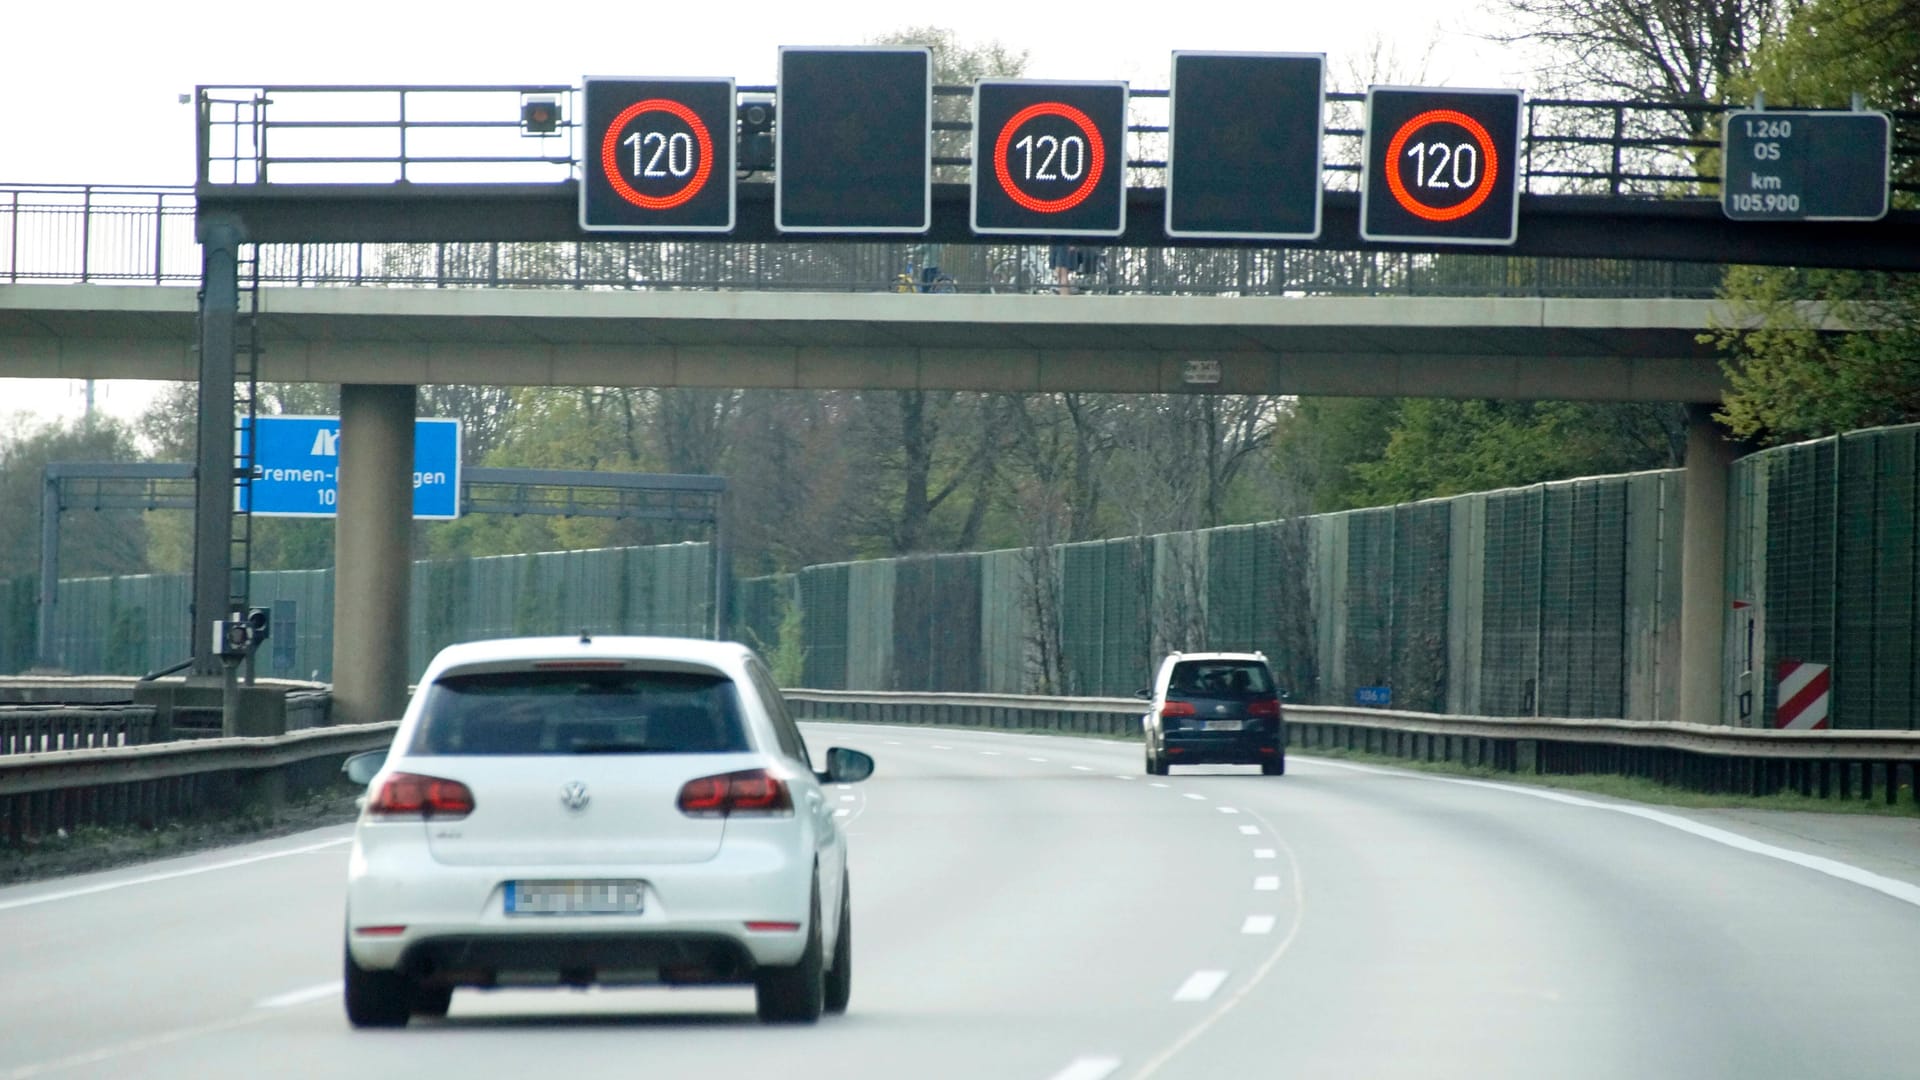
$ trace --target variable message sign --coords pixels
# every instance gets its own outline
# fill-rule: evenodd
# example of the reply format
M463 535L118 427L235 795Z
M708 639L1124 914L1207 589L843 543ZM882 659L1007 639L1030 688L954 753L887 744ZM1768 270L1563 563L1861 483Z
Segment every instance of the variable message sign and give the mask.
M919 233L931 226L932 60L927 48L781 48L775 112L775 220L782 232Z
M735 88L732 79L619 79L588 77L584 83L584 139L579 221L583 230L641 232L727 232L735 222Z
M1364 240L1437 244L1512 244L1517 237L1519 140L1521 91L1374 87L1368 93L1360 233Z
M1172 69L1165 230L1170 237L1271 239L1315 239L1321 231L1323 79L1324 57L1316 54L1174 52Z
M243 419L240 435L242 452L252 451L252 476L249 485L236 485L236 510L266 516L303 517L336 516L340 427L338 416L256 416L250 423ZM413 475L413 518L450 520L459 516L460 472L460 422L454 418L417 418L415 427Z
M1875 112L1831 112L1738 110L1727 114L1723 145L1724 173L1722 204L1724 214L1731 219L1773 221L1877 220L1888 213L1891 124L1887 114Z
M1128 89L1124 82L1083 83L982 79L975 84L971 219L972 231L982 234L1111 236L1121 234L1125 225L1125 132Z

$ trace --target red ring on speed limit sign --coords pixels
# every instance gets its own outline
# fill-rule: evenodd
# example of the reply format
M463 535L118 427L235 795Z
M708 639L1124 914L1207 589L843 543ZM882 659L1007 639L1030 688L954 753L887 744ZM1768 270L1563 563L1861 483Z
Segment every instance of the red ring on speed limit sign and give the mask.
M1078 205L1092 193L1104 170L1104 143L1092 119L1082 110L1060 102L1041 102L1020 110L1002 128L994 148L995 173L1001 188L1017 204L1028 211L1040 213L1059 213ZM1013 134L1025 123L1038 116L1060 116L1076 125L1087 139L1089 160L1086 177L1075 191L1058 199L1039 199L1024 192L1014 183L1007 161Z
M1452 221L1468 215L1484 203L1491 193L1497 177L1500 162L1492 137L1483 125L1467 114L1452 109L1435 109L1418 114L1400 127L1387 147L1385 169L1388 186L1395 200L1404 210L1427 221L1438 222ZM1476 141L1486 163L1481 179L1472 194L1460 203L1443 208L1426 205L1408 191L1400 176L1399 161L1401 151L1412 134L1432 123L1449 123L1466 130Z
M638 102L621 111L610 124L602 142L600 158L603 172L618 196L632 204L648 210L669 210L685 204L703 188L712 171L713 145L709 130L693 110L680 102L661 97ZM664 196L648 196L635 189L621 173L618 162L619 134L636 117L652 112L666 112L686 122L698 143L700 160L691 179L680 190Z

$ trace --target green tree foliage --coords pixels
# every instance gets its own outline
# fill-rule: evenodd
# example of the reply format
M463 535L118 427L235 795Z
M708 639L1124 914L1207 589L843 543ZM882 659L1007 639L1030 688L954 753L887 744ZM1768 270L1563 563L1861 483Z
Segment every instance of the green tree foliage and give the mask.
M0 578L33 575L39 572L44 466L56 462L97 463L138 461L141 456L130 428L112 419L78 420L62 424L42 424L22 417L0 435L0 520L8 523L0 532ZM61 524L59 560L65 576L136 573L145 568L145 516L133 510L85 511L83 495L77 489Z
M1789 268L1741 268L1729 274L1723 293L1733 315L1714 337L1723 350L1730 388L1720 417L1738 434L1771 443L1823 436L1852 428L1920 419L1920 275ZM1871 108L1920 111L1920 0L1811 0L1795 12L1782 34L1759 49L1742 91L1763 91L1775 106L1845 106L1857 92ZM1920 170L1910 157L1896 164L1895 181L1920 182ZM1858 328L1852 333L1822 333L1822 324ZM1895 200L1913 205L1910 195Z
M1402 402L1387 446L1378 460L1358 463L1352 468L1362 505L1378 505L1590 475L1679 465L1684 442L1684 418L1678 407L1548 402L1413 399Z

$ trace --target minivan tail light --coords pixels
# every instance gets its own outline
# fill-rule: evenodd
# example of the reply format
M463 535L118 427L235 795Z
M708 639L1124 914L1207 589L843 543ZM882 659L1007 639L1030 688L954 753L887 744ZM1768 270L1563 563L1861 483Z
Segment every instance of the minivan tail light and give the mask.
M682 813L695 817L723 817L731 815L779 816L792 813L791 795L785 780L766 769L752 769L699 778L688 782L680 789L677 804Z
M1196 707L1189 702L1179 701L1167 701L1160 711L1161 718L1191 717L1197 715Z
M367 804L368 814L390 818L455 819L465 817L474 809L475 801L471 790L461 782L422 775L400 772L389 775Z
M1281 711L1278 697L1255 699L1247 703L1246 712L1249 717L1279 718Z

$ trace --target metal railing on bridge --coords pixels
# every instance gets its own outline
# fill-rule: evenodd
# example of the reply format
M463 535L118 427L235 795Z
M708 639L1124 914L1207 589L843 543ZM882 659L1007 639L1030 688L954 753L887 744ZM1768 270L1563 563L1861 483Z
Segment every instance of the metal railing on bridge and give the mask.
M605 241L588 243L262 244L257 262L261 284L288 286L369 286L861 292L894 290L909 251L898 243L848 244ZM1713 296L1724 270L1714 264L1393 251L1329 251L1278 247L1198 250L1120 246L1106 250L1097 268L1075 285L1081 291L1166 295L1499 296L1706 298ZM0 283L198 285L201 271L192 189L91 186L0 185ZM1043 247L1013 244L949 245L943 265L963 292L1051 292L1054 284Z
M573 136L583 113L580 90L567 86L460 85L372 86L277 85L199 87L199 182L211 184L456 182L554 182L574 178ZM1526 102L1522 139L1525 193L1623 198L1718 198L1719 181L1710 163L1720 149L1720 116L1740 106L1696 102L1534 98ZM1364 129L1365 93L1327 92L1322 120L1324 184L1328 190L1356 190ZM1165 89L1135 88L1129 94L1128 184L1137 187L1163 186L1170 97ZM934 122L936 179L964 183L970 166L969 86L935 86ZM1893 189L1920 193L1920 112L1895 112ZM528 138L518 119L522 103L535 97L561 101L561 120L546 137ZM774 86L740 86L740 103L771 100Z

